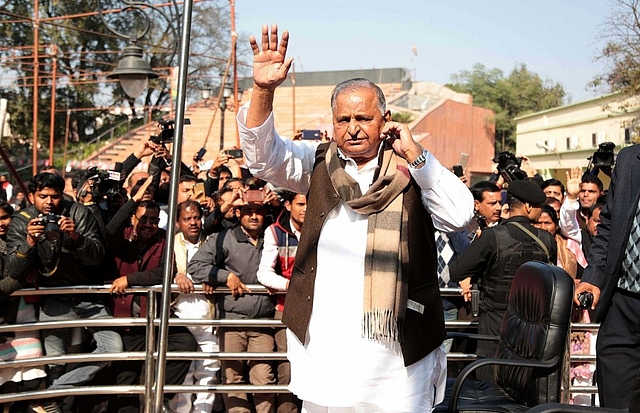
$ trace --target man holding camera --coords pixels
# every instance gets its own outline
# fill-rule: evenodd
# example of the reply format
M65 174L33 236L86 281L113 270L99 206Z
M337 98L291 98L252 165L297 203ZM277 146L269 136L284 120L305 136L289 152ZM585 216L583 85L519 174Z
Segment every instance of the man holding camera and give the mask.
M29 185L29 199L32 205L14 215L8 230L7 239L9 254L7 265L11 276L22 282L28 279L40 286L71 286L97 284L103 281L94 277L88 268L102 263L105 253L105 247L95 219L89 210L79 203L63 200L64 179L51 173L42 173L33 177ZM50 295L42 297L40 308L40 321L50 322L87 318L111 318L111 313L104 303L103 297L97 294L74 294L70 295ZM64 365L49 365L48 382L52 388L85 383L109 362L96 362L84 364L66 373ZM42 330L46 356L57 356L65 354L71 342L71 331L67 329ZM89 328L96 343L96 353L122 352L122 340L116 332L103 329Z

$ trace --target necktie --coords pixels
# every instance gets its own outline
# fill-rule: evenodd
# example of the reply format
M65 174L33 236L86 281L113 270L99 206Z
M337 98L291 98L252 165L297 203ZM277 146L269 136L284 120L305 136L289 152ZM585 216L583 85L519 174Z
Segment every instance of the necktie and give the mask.
M639 281L640 272L640 201L635 214L626 248L625 255L622 265L622 276L618 283L618 287L634 293L640 293L640 279Z
M437 250L437 266L439 286L442 287L446 287L450 280L449 263L453 257L454 252L449 242L449 239L447 235L438 231L435 231L435 235Z

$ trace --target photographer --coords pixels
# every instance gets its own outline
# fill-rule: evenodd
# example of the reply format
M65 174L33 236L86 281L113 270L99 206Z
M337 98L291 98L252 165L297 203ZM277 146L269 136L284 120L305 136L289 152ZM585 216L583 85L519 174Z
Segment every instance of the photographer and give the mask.
M10 276L23 283L30 277L40 286L73 286L101 283L88 268L102 263L106 250L95 219L89 210L79 203L62 200L65 183L61 177L48 173L35 175L29 184L29 198L33 205L15 214L9 226L7 240L9 253L7 265ZM94 294L75 294L66 296L56 295L44 296L41 301L40 321L53 321L88 318L111 318L111 314L100 295ZM48 382L52 388L83 383L91 379L95 374L109 363L105 362L86 363L66 373L64 364L49 366ZM71 340L71 331L64 329L42 330L47 357L65 355ZM98 353L123 351L121 337L112 331L91 328L90 331L96 343Z

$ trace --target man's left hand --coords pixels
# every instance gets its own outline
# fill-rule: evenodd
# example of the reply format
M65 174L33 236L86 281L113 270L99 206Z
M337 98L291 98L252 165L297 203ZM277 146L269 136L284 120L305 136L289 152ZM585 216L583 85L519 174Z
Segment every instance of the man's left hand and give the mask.
M113 294L120 295L125 294L125 289L129 287L127 277L126 275L120 277L113 281L110 291Z
M79 239L79 235L78 234L75 230L75 224L74 222L71 218L63 216L59 221L60 230L64 233L66 233L73 241L77 241Z
M386 123L382 129L381 134L381 139L387 139L391 144L394 150L397 154L405 159L407 163L411 163L417 159L422 153L423 149L413 138L407 125L392 121Z

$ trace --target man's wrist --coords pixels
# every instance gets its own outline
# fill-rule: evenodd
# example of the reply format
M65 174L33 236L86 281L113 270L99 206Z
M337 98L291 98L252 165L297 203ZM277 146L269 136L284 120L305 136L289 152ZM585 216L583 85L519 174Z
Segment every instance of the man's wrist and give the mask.
M407 157L407 160L410 167L415 168L416 168L425 162L427 157L427 151L423 149L420 153L413 157Z

